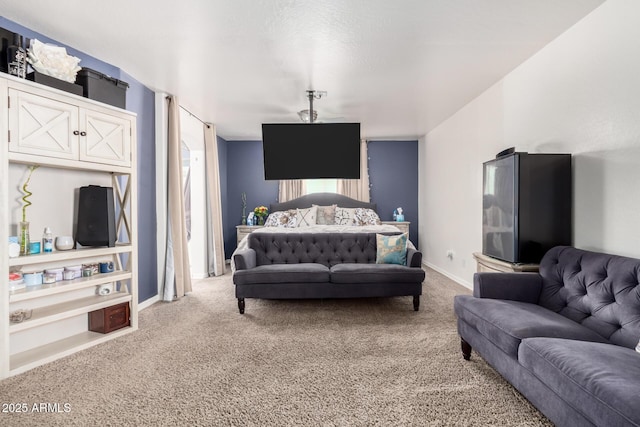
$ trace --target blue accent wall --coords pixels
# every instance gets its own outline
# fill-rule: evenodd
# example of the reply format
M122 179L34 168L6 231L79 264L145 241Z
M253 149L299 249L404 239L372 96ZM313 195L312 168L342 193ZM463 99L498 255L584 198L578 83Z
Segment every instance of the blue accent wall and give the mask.
M393 209L401 206L405 213L405 219L410 222L410 238L417 247L418 237L418 141L372 141L368 142L370 184L371 184L371 201L377 204L379 214L382 220L392 220ZM247 192L247 213L257 205L268 205L278 200L278 181L264 181L262 141L226 141L219 145L219 153L221 161L226 156L227 195L223 197L223 221L226 258L230 258L236 247L236 231L235 226L240 224L242 215L241 192Z
M229 232L227 231L228 225L228 215L227 211L228 201L228 169L227 158L228 156L227 151L228 143L224 138L217 136L218 152L218 159L219 167L220 185L222 212L223 231L225 251L225 259L230 259L231 252L227 254L227 241L229 237Z
M369 141L368 146L370 189L371 202L376 203L379 215L383 221L391 221L394 209L402 206L406 221L410 221L410 239L417 248L418 242L418 140L412 141Z
M225 208L223 227L224 225L225 256L229 259L236 246L236 225L241 224L242 210L241 192L245 192L247 196L247 215L257 206L264 205L268 207L271 203L277 202L278 192L278 181L265 181L264 176L262 141L229 141L226 145L227 151L226 155L227 171L227 199L222 201Z
M40 41L66 47L67 53L81 59L80 66L92 69L127 82L129 86L126 97L126 109L137 114L137 128L138 206L138 286L140 302L157 295L157 268L156 255L157 241L155 205L156 201L155 170L155 119L154 92L143 85L131 76L125 73L115 66L106 63L47 37L0 16L0 26L29 38L36 38Z

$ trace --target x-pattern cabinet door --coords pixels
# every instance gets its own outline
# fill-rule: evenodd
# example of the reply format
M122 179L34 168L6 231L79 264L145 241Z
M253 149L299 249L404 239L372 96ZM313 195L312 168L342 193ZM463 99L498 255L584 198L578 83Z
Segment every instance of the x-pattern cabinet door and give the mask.
M73 133L78 129L78 107L68 103L9 88L9 151L20 153L31 154L66 159L78 159L78 135Z
M81 109L80 114L80 120L84 131L80 134L83 138L80 143L80 160L113 165L130 166L131 162L131 120L121 117L87 109Z

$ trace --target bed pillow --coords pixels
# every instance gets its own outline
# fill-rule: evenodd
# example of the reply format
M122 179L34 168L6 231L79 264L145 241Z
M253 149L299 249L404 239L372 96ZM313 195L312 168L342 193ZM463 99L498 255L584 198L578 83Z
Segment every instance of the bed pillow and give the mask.
M406 265L407 241L408 237L406 233L399 235L393 235L389 236L380 234L376 234L377 253L376 256L376 264L393 264Z
M316 225L317 210L317 206L312 206L311 208L297 209L296 217L297 227L304 227L309 226Z
M381 221L378 215L374 210L366 208L356 208L354 214L354 219L355 225L363 226L366 225L381 225Z
M296 210L288 210L286 211L280 211L272 212L267 218L265 223L265 227L273 227L292 228L296 227L297 221Z
M335 225L343 225L350 226L355 224L355 208L346 208L336 207L335 220Z
M316 224L321 225L335 225L335 214L337 206L336 204L329 206L324 206L312 205L317 207L317 211Z

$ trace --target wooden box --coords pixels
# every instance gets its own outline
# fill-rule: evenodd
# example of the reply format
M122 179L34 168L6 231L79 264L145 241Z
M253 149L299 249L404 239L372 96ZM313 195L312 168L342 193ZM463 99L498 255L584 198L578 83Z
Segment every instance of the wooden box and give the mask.
M89 312L89 330L95 332L107 334L113 331L130 325L130 312L129 303L126 302L98 310Z

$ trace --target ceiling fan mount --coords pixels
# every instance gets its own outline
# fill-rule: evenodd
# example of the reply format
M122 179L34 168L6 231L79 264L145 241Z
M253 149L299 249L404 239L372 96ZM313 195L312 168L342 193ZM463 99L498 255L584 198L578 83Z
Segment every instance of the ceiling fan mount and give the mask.
M327 91L306 90L307 96L309 100L309 109L302 110L298 112L298 114L301 120L306 123L314 123L317 119L317 111L313 109L313 103L314 99L320 99L324 96L327 96Z

